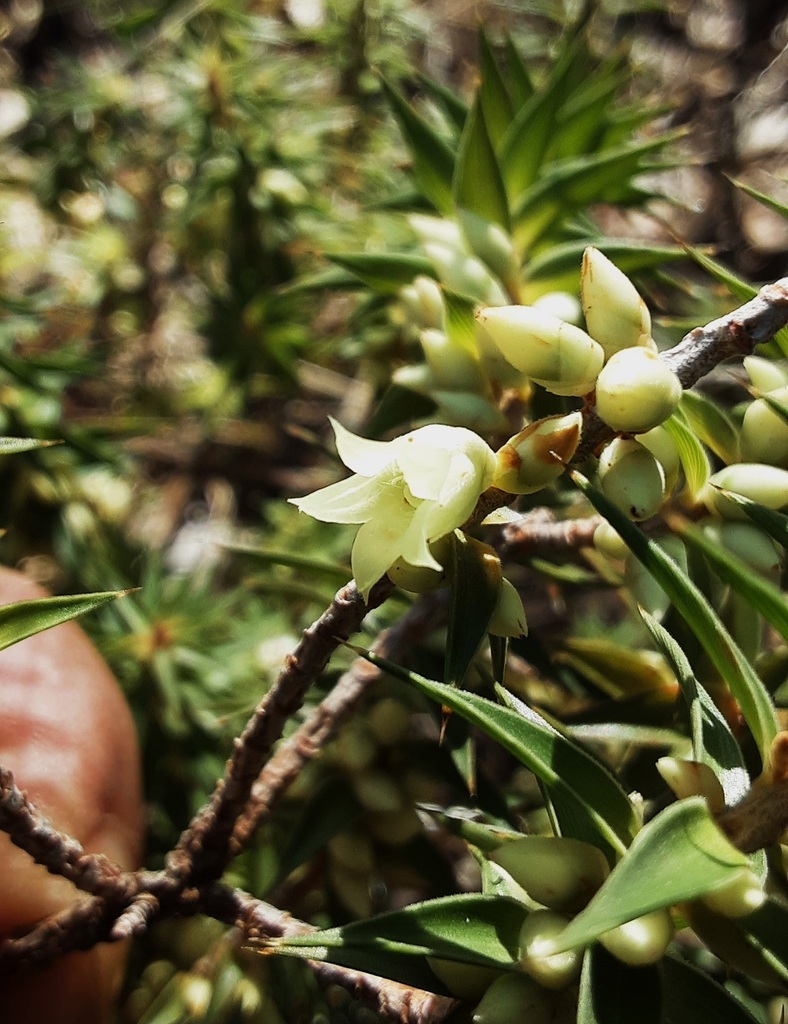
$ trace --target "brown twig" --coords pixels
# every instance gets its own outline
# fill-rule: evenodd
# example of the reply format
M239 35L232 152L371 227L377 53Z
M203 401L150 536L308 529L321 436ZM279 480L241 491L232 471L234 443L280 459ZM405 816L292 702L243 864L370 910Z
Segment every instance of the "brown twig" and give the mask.
M591 544L595 530L603 520L598 516L558 521L550 510L539 508L526 513L521 520L503 527L500 541L494 546L502 560L538 554L551 554L576 550Z
M247 845L257 828L270 813L276 801L298 775L306 763L315 757L351 715L364 695L382 676L382 671L363 658L357 658L340 678L330 693L312 712L295 733L280 745L263 770L255 784L244 814L238 820L232 837L233 849L238 852ZM433 592L422 596L397 623L380 635L372 648L375 653L390 660L396 660L428 631L445 607L445 594Z
M193 820L167 859L167 872L185 885L195 881L204 883L218 878L232 858L231 839L236 823L243 813L255 782L286 721L301 707L308 687L323 671L336 648L358 630L367 612L381 604L393 591L394 585L386 577L376 584L365 604L353 581L342 588L324 614L304 632L300 643L288 658L278 678L256 709L239 738L235 740L232 755L210 801Z

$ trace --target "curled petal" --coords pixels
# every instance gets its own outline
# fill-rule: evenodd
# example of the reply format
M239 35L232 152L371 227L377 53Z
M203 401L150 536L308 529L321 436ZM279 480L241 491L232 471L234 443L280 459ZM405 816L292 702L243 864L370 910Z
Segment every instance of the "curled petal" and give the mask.
M335 436L337 451L344 464L355 473L365 477L371 477L380 472L396 458L396 452L391 443L372 440L358 436L349 431L333 418L329 417Z
M357 475L330 485L301 498L289 499L299 510L316 519L326 522L354 524L367 522L375 513L382 494L386 488L386 482L377 477L369 478Z

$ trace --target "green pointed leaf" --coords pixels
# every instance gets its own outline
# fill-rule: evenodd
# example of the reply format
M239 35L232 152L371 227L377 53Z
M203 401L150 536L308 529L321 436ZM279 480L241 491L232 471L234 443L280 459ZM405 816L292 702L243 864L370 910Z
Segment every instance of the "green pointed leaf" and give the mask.
M677 642L660 623L646 612L641 610L641 615L659 649L672 666L681 691L689 709L692 735L692 755L694 760L707 764L719 779L727 804L732 805L742 798L750 788L750 780L740 748L725 719L705 689L696 679L686 656Z
M788 908L770 896L761 907L738 922L751 943L775 972L781 977L784 984L788 982Z
M47 447L63 443L58 440L42 440L30 438L4 437L0 437L0 455L14 454Z
M566 83L583 46L581 38L576 37L567 44L552 68L544 85L520 107L501 142L499 153L501 166L508 194L515 200L537 180L554 133L556 115L567 95Z
M408 984L414 984L412 978L424 956L435 956L460 962L508 970L515 969L519 955L519 934L528 912L523 905L505 897L474 894L465 894L416 903L406 908L340 927L272 941L266 945L279 953L336 964L381 975ZM434 983L421 986L433 990Z
M607 931L651 911L694 899L727 885L748 865L747 858L730 843L712 819L705 800L699 796L678 801L661 812L638 833L628 851L584 910L579 913L551 943L546 955L588 944Z
M530 75L519 51L512 40L511 36L507 35L505 42L506 56L506 83L516 112L531 98L535 90Z
M696 435L683 421L680 415L674 413L662 424L675 442L684 474L687 488L691 499L696 500L705 487L711 474L711 469L708 457Z
M448 143L410 105L398 90L383 80L383 88L407 143L412 158L414 178L424 197L430 201L441 214L448 215L452 212L452 180L454 171L455 155Z
M626 964L611 954L602 945L594 945L585 955L581 977L576 1024L631 1024L636 1021L640 1024L663 1024L661 983L659 967L655 965L636 967Z
M492 146L496 148L505 134L514 116L513 104L500 71L500 63L489 42L482 27L479 33L479 67L480 83L477 95L482 110Z
M763 205L784 217L788 219L788 206L773 197L746 184L734 178L729 178L732 184Z
M394 428L432 415L436 409L436 402L426 396L397 384L393 384L382 396L367 427L367 435L375 439Z
M682 395L679 407L687 423L698 438L727 464L739 461L739 445L738 432L727 414L713 401L701 393L691 390L685 390Z
M507 229L509 224L509 207L501 172L489 135L481 102L478 96L466 123L460 142L454 174L453 188L455 204L461 209L466 210L489 222Z
M662 962L664 1024L757 1024L755 1018L721 985L689 963L669 954Z
M410 672L369 652L358 652L397 677L408 681L423 693L470 721L499 743L537 776L552 799L569 809L561 823L563 834L595 843L610 853L620 856L637 830L638 822L633 808L626 794L609 771L582 748L560 733L536 712L499 687L512 707L503 707L479 696Z
M625 75L619 60L615 59L601 69L586 84L584 89L575 93L560 111L556 128L556 159L563 159L598 150L607 125L607 112L616 94L620 91Z
M443 330L453 343L469 354L478 357L478 346L476 338L475 319L474 312L479 304L472 299L444 288L443 292L444 304L444 313Z
M581 238L551 246L534 256L528 263L527 269L528 277L527 288L541 294L547 291L562 290L577 293L580 288L580 272L583 252L587 245L593 244L629 276L644 270L662 266L683 256L683 249L678 246L649 246L627 239L603 239L585 232Z
M458 131L462 132L469 110L468 104L453 90L448 88L430 76L422 72L417 72L417 78L425 89L441 106L448 119Z
M501 563L490 547L456 530L452 536L451 559L448 573L451 585L451 598L448 618L445 681L452 685L461 685L485 635L500 594L502 580Z
M435 271L430 261L424 257L412 254L334 253L326 253L326 257L357 276L371 289L389 295L396 295L402 287L411 283L414 277L421 275L435 277Z
M635 194L630 192L630 179L646 170L644 158L647 154L663 147L676 138L679 132L638 143L630 143L620 148L558 162L545 169L536 183L528 189L512 210L513 229L519 244L527 248L539 241L557 221L566 219L572 212L591 203L604 202L618 203L632 201ZM510 187L509 194L514 197L515 193Z
M720 578L746 599L748 604L759 611L763 617L788 641L788 605L783 591L768 580L756 574L751 567L736 555L713 541L700 529L684 519L671 520L671 527L691 546L702 553Z
M779 728L772 702L762 682L741 652L708 602L692 581L660 547L651 540L580 473L572 472L572 478L601 515L605 517L670 598L672 602L697 637L739 704L761 754L764 764L768 762L770 743Z
M0 607L0 651L19 641L86 613L130 592L124 591L103 592L81 595L52 597L19 602Z
M744 511L754 524L758 526L784 548L788 548L788 516L782 513L764 507L741 495L720 488L720 493Z
M772 394L768 393L764 393L761 398L772 410L786 422L788 422L788 405L778 399Z

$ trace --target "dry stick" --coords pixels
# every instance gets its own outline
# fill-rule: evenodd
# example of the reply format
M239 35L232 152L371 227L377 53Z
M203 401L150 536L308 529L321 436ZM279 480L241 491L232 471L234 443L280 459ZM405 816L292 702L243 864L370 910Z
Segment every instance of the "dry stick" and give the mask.
M167 872L183 884L212 881L220 876L232 858L230 842L236 822L243 813L255 782L286 722L302 705L307 689L323 671L336 648L358 630L367 612L385 601L395 586L385 577L374 586L367 603L363 600L353 581L342 588L324 614L304 632L300 643L288 658L278 678L256 709L239 738L234 741L233 753L227 763L224 776L207 805L197 814L167 859Z
M383 671L363 658L357 658L340 678L330 693L312 712L295 733L280 745L263 770L254 786L251 798L242 817L237 821L232 840L234 856L246 846L263 820L269 815L275 803L297 776L308 761L314 758L350 716L364 695L383 675ZM425 635L445 608L445 594L432 592L419 598L401 619L379 636L372 648L375 653L390 660L396 660Z
M525 514L520 521L504 526L500 541L495 545L497 553L503 559L540 554L574 551L581 547L592 545L594 532L603 521L602 517L596 515L580 519L573 519L558 521L550 510L538 508Z

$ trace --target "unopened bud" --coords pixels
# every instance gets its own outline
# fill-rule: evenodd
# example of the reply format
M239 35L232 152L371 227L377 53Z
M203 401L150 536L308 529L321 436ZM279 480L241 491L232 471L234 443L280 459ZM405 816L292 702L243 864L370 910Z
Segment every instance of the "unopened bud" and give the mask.
M513 494L531 493L547 486L560 476L567 462L572 458L579 442L583 418L579 411L562 416L548 417L530 424L511 438L496 454L497 468L492 485Z
M516 280L519 273L519 262L515 248L511 238L500 226L466 210L460 210L459 219L466 239L473 252L504 282Z
M606 521L602 521L594 532L593 541L595 548L611 558L622 559L628 556L629 548L616 530Z
M642 608L659 621L663 618L671 604L670 598L648 570L640 561L633 557L628 560L625 571L625 583L627 591ZM685 546L679 537L670 534L655 538L655 541L680 569L686 573L688 564Z
M633 439L615 438L604 450L600 458L598 470L601 489L608 499L628 516L637 521L649 518L657 512L665 496L665 476L661 465L650 451Z
M485 382L479 359L475 353L453 341L445 332L435 329L428 329L420 332L419 338L428 364L438 387L453 390L479 392L483 390Z
M670 493L677 483L681 463L677 444L673 437L665 426L661 425L638 435L637 440L653 454L662 467L665 475L665 487L666 493Z
M751 355L744 358L743 364L754 386L762 393L767 393L784 386L788 385L788 366L783 362L777 362L757 356Z
M772 510L779 510L788 504L788 470L759 463L738 463L726 467L712 475L702 497L708 508L727 518L742 520L746 518L745 513L720 493L719 489L727 490L743 496Z
M551 1024L554 1020L554 998L532 979L519 974L508 973L498 978L488 989L473 1013L472 1024L511 1024L516 1021L528 1022L528 1024Z
M776 574L782 566L781 552L774 540L753 524L748 522L733 522L710 519L705 521L703 525L704 533L735 555L756 571L768 576Z
M665 907L651 912L623 924L601 935L599 940L606 949L620 960L634 966L646 965L659 961L664 954L672 938L674 930L670 913Z
M487 631L494 636L505 637L514 637L527 635L528 631L525 613L520 595L508 579L503 578L497 603L487 627Z
M504 868L521 887L537 902L553 910L570 913L580 911L600 887L609 873L609 865L601 850L589 843L569 837L541 836L525 836L502 844L490 853L489 858Z
M570 324L579 325L582 309L578 300L573 294L563 291L546 292L535 299L532 304L535 309L548 313Z
M627 276L596 248L590 246L585 249L583 257L581 283L582 304L588 331L593 338L602 345L607 359L620 350L630 347L649 343L651 339L651 318L646 305Z
M743 867L732 880L722 887L706 894L702 898L704 904L710 909L726 917L740 917L748 915L758 909L766 901L766 895L759 879L749 867Z
M742 424L740 437L742 458L749 462L758 462L788 468L788 422L781 414L771 407L765 399L757 399L750 404L745 412ZM769 392L769 395L784 406L788 405L788 385Z
M676 374L651 350L643 347L630 347L615 353L600 372L596 383L596 406L598 415L615 431L641 433L659 425L669 418L678 405L682 392L681 384Z
M430 968L440 981L448 988L452 995L465 1000L474 1001L480 1000L492 983L499 977L500 973L490 968L479 965L465 963L428 956L426 960Z
M578 948L556 953L549 952L553 948L553 940L565 929L569 919L551 910L538 910L529 914L521 930L519 939L521 968L528 974L546 988L553 989L563 988L574 980L580 972L584 952Z
M718 778L706 763L664 756L657 760L656 766L661 776L678 799L699 795L705 798L711 812L715 813L722 810L725 805L724 793Z
M425 251L436 271L441 282L452 291L469 296L485 303L502 304L507 301L507 297L500 285L481 261L476 257L439 242L433 242L425 244Z
M388 570L386 574L390 580L403 590L414 593L425 593L438 588L445 583L445 568L437 569L429 567L411 565L402 558L398 558ZM430 554L444 567L449 558L451 549L450 534L429 545Z
M604 361L603 349L584 331L532 306L513 305L482 308L476 317L509 362L524 374L553 393L565 395L582 395L591 390Z

